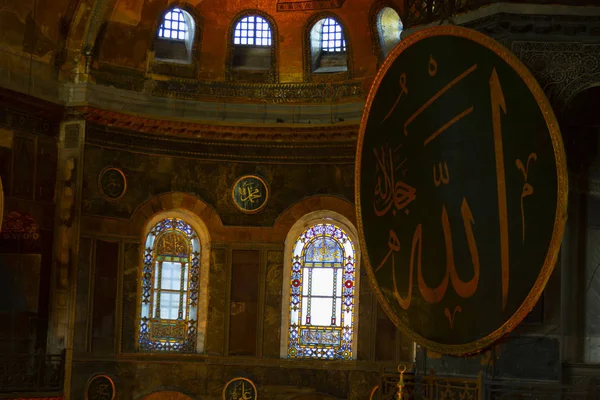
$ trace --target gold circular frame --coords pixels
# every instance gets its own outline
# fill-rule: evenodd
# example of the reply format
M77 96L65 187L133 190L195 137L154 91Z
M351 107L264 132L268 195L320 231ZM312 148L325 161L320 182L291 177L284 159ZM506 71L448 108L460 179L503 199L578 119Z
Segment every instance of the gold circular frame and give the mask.
M125 175L121 169L114 167L107 167L102 170L98 176L98 188L102 196L108 201L115 202L123 198L127 191L127 179ZM117 171L121 176L123 178L124 186L122 193L118 197L114 198L107 196L107 195L102 187L102 179L105 173L112 170Z
M368 95L359 130L355 167L355 192L358 234L368 277L380 304L388 316L401 331L412 340L431 350L444 354L461 355L475 353L491 344L516 327L531 310L539 298L554 268L559 252L567 216L567 201L568 191L566 157L557 119L547 98L539 84L529 70L512 52L492 38L471 29L455 26L441 26L426 29L416 32L400 42L386 59L376 76ZM373 101L384 77L399 54L412 45L424 39L437 36L453 36L468 39L492 51L507 63L523 80L537 102L545 121L552 141L557 169L557 203L554 226L547 254L541 270L530 292L514 314L500 327L483 338L465 344L451 345L439 343L425 338L414 331L395 314L384 297L373 272L364 235L360 196L362 151L365 131Z
M376 392L379 388L379 385L375 386L372 390L369 398L369 400L374 400L374 396Z
M226 397L226 391L228 387L232 382L240 380L248 382L253 387L255 395L255 399L254 400L258 399L258 392L254 383L249 379L242 377L237 377L228 381L224 386L224 388L222 392L222 396L223 400L227 400Z
M95 379L99 378L103 378L107 379L110 383L112 390L112 396L110 400L114 400L116 397L116 390L115 385L113 381L108 375L104 374L97 374L90 377L90 378L87 383L86 383L84 396L85 400L90 400L89 398L88 391L91 384Z
M237 209L246 214L254 214L258 213L263 210L266 206L269 199L269 188L265 181L260 177L256 175L244 175L236 180L232 188L231 194L233 202ZM235 190L239 182L250 177L259 181L264 185L266 193L266 197L262 205L258 208L254 210L246 210L240 207L237 203L235 199Z

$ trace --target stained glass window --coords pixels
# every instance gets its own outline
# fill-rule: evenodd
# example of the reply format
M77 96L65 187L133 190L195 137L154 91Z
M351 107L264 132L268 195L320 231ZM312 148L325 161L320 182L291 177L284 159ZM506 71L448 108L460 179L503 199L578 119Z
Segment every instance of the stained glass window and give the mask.
M270 25L266 20L258 16L249 16L241 19L237 24L234 31L234 45L241 45L266 46L271 46L272 42L272 37Z
M308 228L299 236L293 249L290 282L290 322L288 346L288 358L339 359L352 359L352 348L354 325L355 285L355 261L354 246L348 235L340 228L330 223L319 223Z
M174 8L165 14L163 22L159 28L159 37L167 39L173 39L183 41L188 38L188 27L185 18L184 13L185 12L178 8Z
M180 218L167 218L157 223L149 232L146 239L143 264L142 279L141 312L139 338L140 350L194 352L196 348L198 301L199 295L200 245L198 237L193 228Z
M341 26L337 21L331 18L325 18L322 26L321 47L323 51L332 52L346 52L346 43Z

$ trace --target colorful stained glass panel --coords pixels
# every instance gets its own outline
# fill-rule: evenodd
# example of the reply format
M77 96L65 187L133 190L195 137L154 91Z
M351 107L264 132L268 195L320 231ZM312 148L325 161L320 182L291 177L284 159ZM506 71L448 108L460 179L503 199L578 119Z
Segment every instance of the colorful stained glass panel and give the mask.
M174 351L191 352L195 351L197 332L197 310L200 250L200 244L196 233L187 223L177 218L168 218L157 223L147 235L142 272L142 287L139 344L140 350L153 351Z
M292 358L351 359L354 326L355 266L354 246L348 235L340 228L331 223L315 224L303 232L298 238L293 250L290 278L290 328L288 338L288 356Z

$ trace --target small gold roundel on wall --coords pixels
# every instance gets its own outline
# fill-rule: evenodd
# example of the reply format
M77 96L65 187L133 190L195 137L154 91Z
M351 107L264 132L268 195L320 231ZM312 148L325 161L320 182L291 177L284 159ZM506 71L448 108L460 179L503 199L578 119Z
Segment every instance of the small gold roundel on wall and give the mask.
M114 400L116 396L116 391L114 383L112 379L108 375L102 374L96 374L89 379L86 385L85 392L85 400Z
M240 377L233 379L226 383L223 392L223 400L239 400L243 399L250 400L256 400L258 399L256 387L252 381L246 378Z
M99 190L104 198L109 201L117 201L125 195L127 188L127 183L125 175L120 169L112 167L107 167L99 174L98 183Z
M250 214L258 213L266 206L269 194L268 186L260 177L253 175L247 175L239 178L234 184L232 190L232 198L235 205L239 210L245 213Z

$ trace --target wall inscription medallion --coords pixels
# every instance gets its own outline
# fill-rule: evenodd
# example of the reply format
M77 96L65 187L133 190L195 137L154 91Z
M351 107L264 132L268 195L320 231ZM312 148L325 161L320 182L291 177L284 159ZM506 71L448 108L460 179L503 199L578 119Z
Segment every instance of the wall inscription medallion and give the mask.
M104 198L110 201L116 201L120 199L125 195L127 188L127 184L125 174L119 169L110 167L105 169L100 173L98 181L99 189Z
M98 374L91 377L87 383L85 390L85 400L114 400L116 396L116 392L114 383L112 379L107 375L102 374Z
M240 211L251 214L260 212L266 205L269 193L267 184L259 177L254 175L247 175L238 179L233 186L232 193L233 202Z
M359 133L355 181L359 234L368 276L382 306L390 318L407 336L433 351L446 354L467 354L483 349L516 327L537 302L555 265L566 221L567 183L565 156L557 121L546 96L533 76L514 54L489 37L467 28L447 26L422 30L401 41L380 69L368 98Z
M227 382L223 390L223 400L254 400L258 399L256 387L252 381L245 378L239 377L231 380Z

